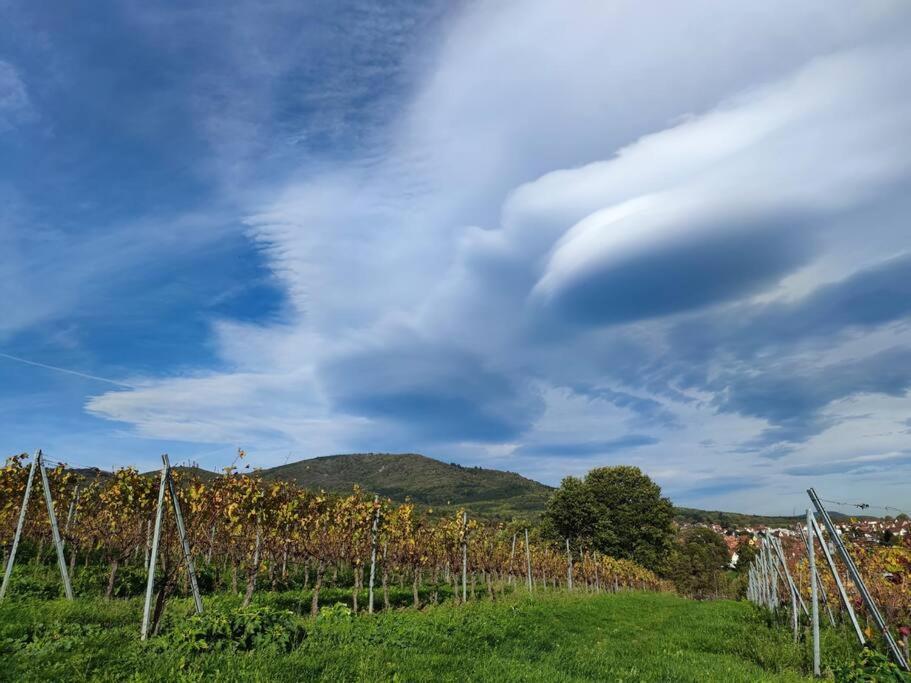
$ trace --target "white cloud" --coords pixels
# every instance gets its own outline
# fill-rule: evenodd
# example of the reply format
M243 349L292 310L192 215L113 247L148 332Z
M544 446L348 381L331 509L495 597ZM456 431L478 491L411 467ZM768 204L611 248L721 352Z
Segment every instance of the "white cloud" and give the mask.
M418 344L447 371L427 374L457 385L458 367L479 368L505 399L484 406L486 416L519 404L532 427L488 445L502 459L508 444L542 442L564 432L553 421L561 400L586 417L579 438L629 429L624 410L599 402L584 411L567 388L585 384L637 389L666 405L688 427L655 429L663 443L635 451L636 463L662 471L669 486L699 488L723 464L726 477L749 478L756 470L756 455L729 453L764 427L764 420L715 412L710 397L689 388L668 341L666 321L645 322L613 330L568 328L540 318L533 290L553 299L594 273L635 270L633 303L647 301L647 288L662 274L648 269L676 263L678 275L704 278L707 295L692 307L765 293L802 263L838 252L845 242L827 232L831 223L872 202L895 203L894 184L906 181L911 100L903 86L910 56L892 35L908 24L903 4L853 5L770 3L720 8L716 3L673 4L657 10L641 3L586 3L576 6L535 3L475 3L454 20L415 93L380 136L383 158L302 169L247 218L248 231L289 293L294 310L282 326L220 324L215 339L221 358L236 370L148 383L137 392L110 392L90 401L92 413L135 424L146 435L202 441L240 441L264 438L312 453L344 451L365 443L401 443L410 437L402 422L351 409L350 389L407 368L404 364L357 372L325 373L372 349L378 366ZM545 408L539 416L512 393L520 383L543 396ZM737 365L720 356L691 371L716 375ZM757 246L773 240L765 265L751 274ZM555 464L528 462L527 473L553 476ZM873 262L889 254L895 236L868 255ZM743 247L733 270L718 258ZM694 248L713 257L704 261L683 259ZM751 240L738 241L731 225L740 225ZM385 384L414 388L405 376ZM474 448L455 439L445 449ZM420 424L410 433L419 449ZM639 306L652 315L674 312Z
M0 59L0 134L34 118L35 113L25 85L18 72L13 65Z

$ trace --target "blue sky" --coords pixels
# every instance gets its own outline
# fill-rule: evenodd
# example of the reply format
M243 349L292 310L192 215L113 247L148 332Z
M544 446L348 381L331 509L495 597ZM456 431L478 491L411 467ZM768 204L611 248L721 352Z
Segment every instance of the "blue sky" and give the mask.
M830 498L909 508L911 464L911 90L911 8L904 2L715 3L555 2L97 2L76 8L48 2L3 0L0 51L0 425L7 454L43 447L53 458L83 465L155 467L161 451L217 469L241 446L254 466L351 451L416 451L448 461L510 469L552 484L597 465L640 465L681 505L786 514L805 507L808 485Z

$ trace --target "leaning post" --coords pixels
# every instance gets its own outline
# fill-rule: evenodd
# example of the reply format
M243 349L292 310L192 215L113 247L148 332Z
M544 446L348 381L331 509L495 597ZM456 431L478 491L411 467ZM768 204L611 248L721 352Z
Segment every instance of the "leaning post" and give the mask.
M203 607L190 546L175 486L173 480L167 454L162 454L163 468L167 471L166 478L182 549L190 581L191 590L193 595L196 613L202 615Z
M161 529L163 510L164 496L168 474L168 469L166 465L162 467L152 543L148 566L148 574L146 592L141 629L141 640L147 640L150 618L152 598L154 586L154 579Z
M804 613L807 615L808 611L797 589L789 570L783 548L780 539L777 539L775 543L775 548L780 564L781 568L783 568L785 577L785 582L789 587L790 591L796 596Z
M848 614L857 637L861 646L865 645L867 641L864 633L860 626L851 601L848 596L842 580L830 551L828 545L822 535L822 531L817 521L814 516L813 523L813 529L808 532L808 541L814 536L818 539L827 563L831 572L844 607Z
M15 557L23 528L38 457L36 457L30 465L22 504L13 542L8 559L2 583L0 586L0 601L2 601L8 587L14 565Z
M810 488L807 492L810 497L839 552L850 576L859 592L868 610L881 632L888 646L893 657L900 667L907 671L911 668L897 644L878 608L877 604L868 590L865 583L842 540L837 533L834 524L819 499L814 489Z
M73 600L73 592L67 568L63 545L54 509L53 500L45 466L44 465L42 451L39 449L36 460L41 474L44 496L52 532L52 536L56 551L57 558L66 597L69 600Z

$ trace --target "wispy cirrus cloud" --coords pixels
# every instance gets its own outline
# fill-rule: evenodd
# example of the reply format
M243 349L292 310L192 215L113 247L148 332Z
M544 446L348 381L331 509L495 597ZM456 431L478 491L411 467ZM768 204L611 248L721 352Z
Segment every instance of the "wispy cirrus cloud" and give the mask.
M34 118L36 114L34 110L25 85L15 67L8 62L0 60L0 134L9 131L15 127Z

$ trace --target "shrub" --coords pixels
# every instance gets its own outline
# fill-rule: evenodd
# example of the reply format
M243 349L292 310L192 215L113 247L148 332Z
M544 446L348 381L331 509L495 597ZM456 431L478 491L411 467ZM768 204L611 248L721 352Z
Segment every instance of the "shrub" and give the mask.
M42 565L36 566L30 565L16 566L10 580L9 594L17 599L24 598L53 599L63 596L63 585L59 573L52 572Z
M75 593L80 596L92 597L104 595L109 577L109 567L101 565L92 565L77 569L71 579ZM144 594L147 577L147 570L143 567L127 565L120 567L115 578L113 597L120 598L138 597Z
M854 659L835 668L834 675L836 683L911 683L911 676L904 672L886 655L870 647L865 647Z
M305 623L302 618L287 610L277 610L267 606L252 606L225 610L211 610L199 615L194 615L178 622L172 630L164 636L162 642L181 654L187 654L206 651L245 651L263 648L274 648L281 651L288 651L300 644L306 636Z
M21 650L33 651L40 650L69 651L80 648L86 638L101 633L102 629L100 625L56 621L52 623L32 623L24 631L17 635L0 639L0 652L11 653Z

